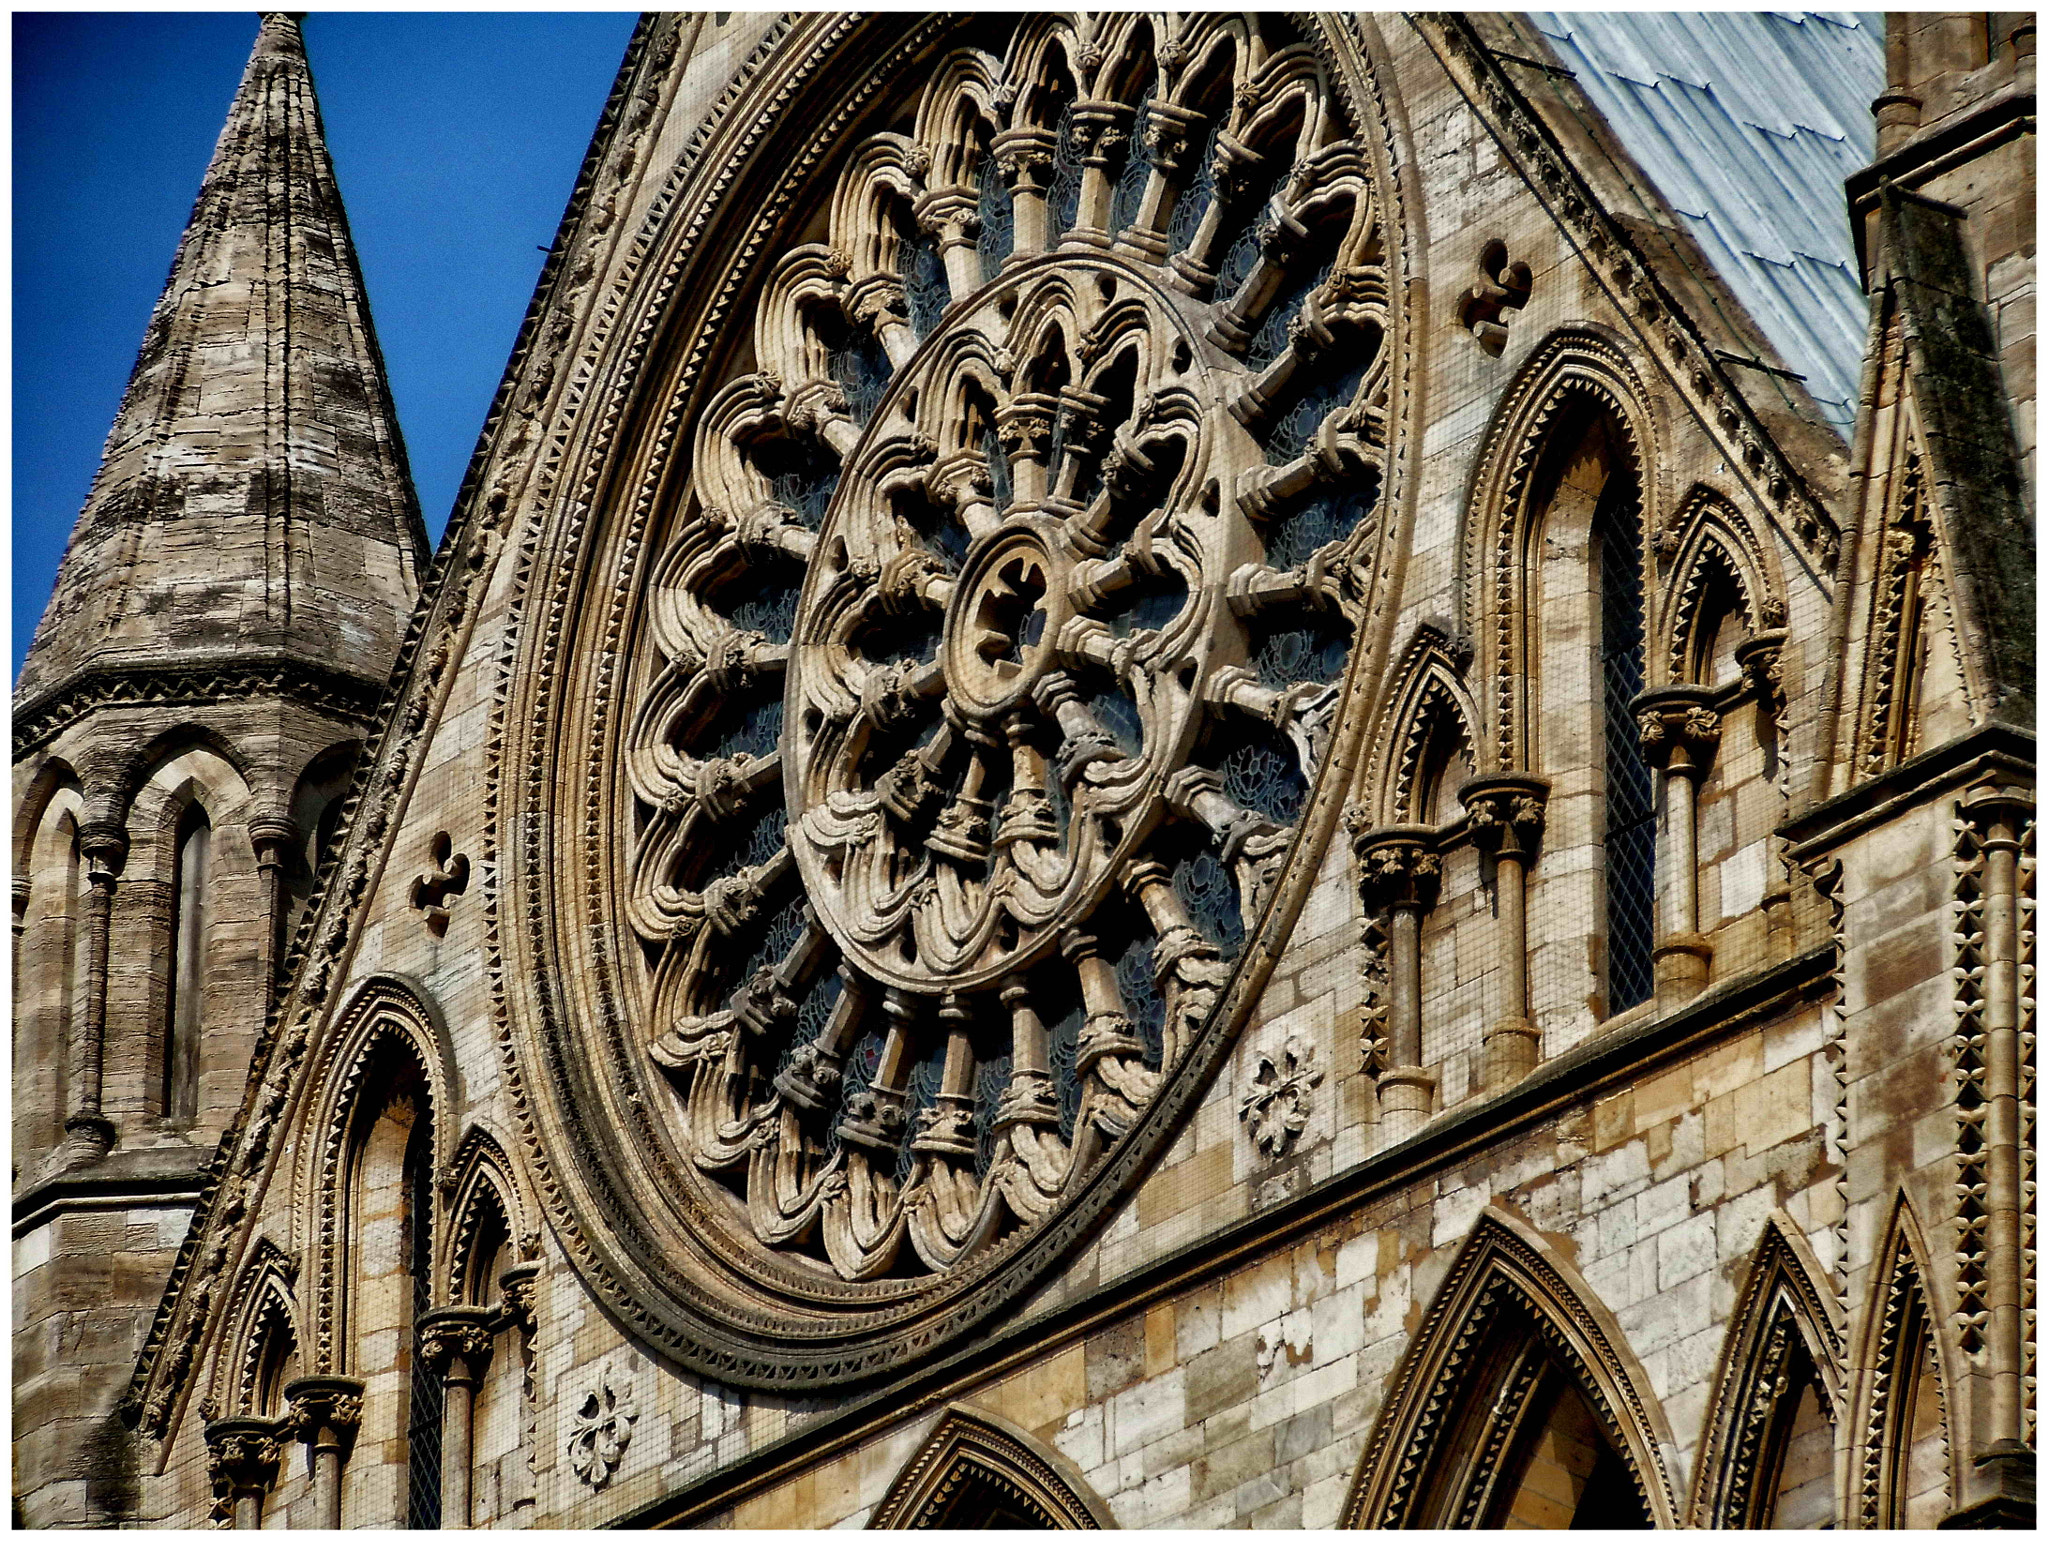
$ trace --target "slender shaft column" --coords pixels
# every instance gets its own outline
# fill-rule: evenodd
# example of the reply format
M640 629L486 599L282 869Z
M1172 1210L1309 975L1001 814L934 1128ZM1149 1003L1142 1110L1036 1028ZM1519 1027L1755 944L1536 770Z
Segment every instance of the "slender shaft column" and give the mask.
M69 1107L65 1124L68 1139L81 1160L94 1160L111 1148L115 1131L101 1110L106 1022L110 925L114 893L129 845L125 829L115 822L103 821L87 824L80 834L80 850L87 863L85 1000L69 1058Z
M292 1432L311 1447L312 1481L317 1525L323 1529L339 1529L342 1522L342 1474L347 1455L361 1421L364 1383L354 1378L338 1376L316 1376L297 1379L286 1386L283 1393L290 1408L289 1422Z
M1548 784L1537 777L1508 775L1467 782L1459 792L1475 842L1494 856L1498 921L1499 1000L1481 1045L1483 1086L1490 1091L1510 1086L1534 1069L1540 1059L1540 1034L1533 1019L1528 962L1527 884L1543 825Z
M445 1389L441 1438L441 1525L447 1529L469 1529L471 1522L474 1410L476 1392L492 1355L493 1337L489 1325L495 1313L483 1306L450 1306L424 1314L419 1323L419 1354L443 1379Z
M2033 816L2033 798L2023 789L1989 784L1972 790L1964 800L1964 815L1978 835L1983 855L1983 932L1985 1213L1986 1344L1990 1378L1989 1416L1974 1454L1978 1466L2025 1461L2031 1487L2032 1458L2023 1441L2024 1322L2021 1296L2025 1269L2021 1177L2021 1086L2018 865L2023 831Z
M514 1330L521 1371L522 1420L520 1441L523 1458L512 1470L518 1484L507 1496L510 1511L530 1510L535 1504L534 1462L537 1445L537 1394L533 1340L537 1324L539 1260L530 1260L509 1266L500 1276L501 1298L504 1317Z
M296 838L292 824L284 818L261 818L250 822L249 831L258 866L265 923L261 936L260 977L264 983L266 1008L275 1001L278 971L282 956L285 909L284 866Z
M1013 215L1012 259L1035 253L1046 247L1049 229L1046 195L1051 182L1057 136L1053 130L1034 127L1016 127L997 134L991 144L999 171L1011 190Z
M208 1450L208 1469L217 1520L226 1519L233 1529L258 1529L261 1524L263 1502L275 1479L281 1458L280 1421L257 1418L233 1418L212 1421L205 1426L204 1434Z
M1712 944L1699 930L1696 813L1698 786L1708 772L1720 737L1720 716L1707 705L1713 693L1702 686L1676 685L1646 690L1633 703L1644 758L1660 776L1664 817L1657 855L1658 889L1658 937L1652 952L1658 1009L1666 1012L1692 998L1706 986L1711 968Z
M1388 1064L1378 1079L1381 1122L1391 1144L1417 1132L1433 1113L1437 1076L1422 1065L1420 932L1423 915L1435 900L1442 862L1435 848L1436 830L1417 826L1391 826L1354 832L1354 851L1362 897L1367 908L1386 913L1389 938Z

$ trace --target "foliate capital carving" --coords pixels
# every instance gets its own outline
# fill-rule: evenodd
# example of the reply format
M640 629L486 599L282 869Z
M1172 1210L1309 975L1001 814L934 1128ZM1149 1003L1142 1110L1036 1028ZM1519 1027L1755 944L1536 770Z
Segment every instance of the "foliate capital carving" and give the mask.
M541 1266L539 1259L531 1259L510 1265L500 1274L499 1283L504 1312L512 1325L523 1333L531 1334L536 1326L538 1302L538 1282Z
M1720 740L1720 715L1708 705L1713 693L1703 687L1680 685L1656 688L1641 693L1631 705L1639 728L1639 740L1644 759L1655 769L1682 775L1703 775Z
M204 1431L208 1454L208 1473L216 1497L230 1497L237 1493L265 1491L274 1480L282 1455L281 1420L244 1417L210 1421Z
M352 1439L361 1422L364 1384L358 1379L340 1376L315 1376L298 1379L286 1385L283 1392L289 1409L283 1434L313 1444L336 1442L346 1444Z
M1422 826L1363 827L1363 820L1353 819L1350 824L1361 895L1370 910L1425 909L1434 901L1441 874L1441 858L1435 848L1436 831Z
M481 1372L492 1352L493 1336L488 1325L492 1314L489 1308L474 1306L451 1306L423 1315L418 1328L418 1348L421 1356L438 1374L452 1379L473 1378Z
M1783 653L1789 634L1782 624L1783 612L1782 602L1775 602L1781 624L1744 640L1735 648L1735 658L1745 680L1762 710L1774 717L1782 718L1787 705Z
M1473 779L1460 787L1458 795L1468 815L1468 826L1477 844L1500 855L1532 857L1544 826L1548 782L1538 777L1510 775Z
M1020 126L995 135L992 146L998 169L1007 183L1015 190L1042 192L1051 179L1057 137L1051 130Z

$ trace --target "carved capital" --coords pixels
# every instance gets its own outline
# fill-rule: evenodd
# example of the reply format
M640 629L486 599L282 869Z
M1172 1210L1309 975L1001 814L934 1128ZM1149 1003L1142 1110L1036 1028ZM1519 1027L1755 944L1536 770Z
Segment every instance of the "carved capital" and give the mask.
M242 1417L210 1421L204 1428L208 1475L216 1498L230 1499L238 1495L265 1492L274 1481L282 1457L282 1420Z
M311 1444L349 1444L361 1422L364 1382L346 1376L313 1376L296 1379L282 1389L289 1409L283 1434Z
M449 1306L424 1314L418 1325L418 1353L440 1376L452 1381L473 1381L480 1377L491 1356L494 1338L488 1325L493 1314L489 1308L477 1306Z
M1362 829L1356 820L1351 834L1361 894L1369 910L1427 909L1434 901L1441 874L1441 859L1435 848L1436 831L1421 826L1387 826Z
M1744 678L1762 710L1774 717L1782 717L1788 702L1783 675L1783 649L1790 633L1781 625L1748 638L1736 646L1735 657Z
M1961 815L1975 833L1980 844L1987 849L1995 846L2016 847L2025 825L2035 817L2035 799L2032 789L1987 778L1966 790L1961 801Z
M1643 691L1631 705L1639 730L1641 749L1645 760L1657 770L1688 776L1704 775L1720 739L1720 716L1708 704L1714 694L1706 688L1688 685L1674 685Z
M1527 858L1533 855L1544 825L1548 782L1535 776L1506 775L1472 779L1459 788L1458 795L1467 812L1469 828L1477 845L1503 856Z
M124 865L129 847L129 837L124 824L113 819L95 819L85 823L79 828L78 839L79 851L89 865L89 877L93 882L118 877Z
M503 1310L510 1323L523 1333L529 1334L535 1329L537 1318L538 1285L541 1263L537 1258L509 1265L500 1273L499 1282Z

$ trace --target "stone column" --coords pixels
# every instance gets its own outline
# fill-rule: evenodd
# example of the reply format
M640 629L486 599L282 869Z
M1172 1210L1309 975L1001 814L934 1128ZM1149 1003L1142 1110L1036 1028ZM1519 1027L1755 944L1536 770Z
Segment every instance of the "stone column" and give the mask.
M1132 109L1114 101L1082 99L1074 103L1072 129L1082 167L1080 198L1075 223L1062 240L1106 248L1110 243L1109 227L1115 183L1108 170L1119 149L1138 153L1131 143Z
M342 1376L313 1376L296 1379L284 1388L291 1431L311 1448L312 1481L317 1525L324 1530L341 1527L343 1467L361 1421L364 1384L358 1379Z
M1036 127L1017 127L998 133L990 144L1000 173L1011 190L1013 216L1012 259L1041 251L1048 244L1049 224L1046 196L1051 183L1057 138L1055 131Z
M1644 690L1633 703L1643 756L1659 776L1663 817L1657 856L1657 939L1653 949L1657 1008L1662 1013L1683 1004L1704 989L1710 972L1712 944L1699 930L1696 810L1699 784L1707 774L1720 737L1719 715L1707 705L1714 694L1703 686L1675 685Z
M1418 1131L1433 1113L1437 1076L1422 1066L1420 932L1422 916L1435 900L1442 862L1435 848L1436 830L1419 826L1389 826L1357 832L1353 840L1361 894L1367 908L1386 912L1389 941L1388 1065L1377 1080L1381 1122L1392 1144Z
M2000 1469L2022 1464L2031 1490L2033 1454L2023 1440L2024 1319L2022 1294L2028 1263L2024 1255L2021 1162L2020 928L2018 867L2023 833L2034 814L2034 798L2023 788L1992 784L1973 787L1963 800L1963 815L1977 835L1982 853L1984 1086L1985 1218L1986 1343L1990 1385L1988 1416L1977 1432L1976 1466ZM2002 1492L2007 1488L2005 1472L1997 1471Z
M1133 127L1138 139L1131 153L1143 153L1151 168L1140 206L1131 224L1116 236L1117 244L1127 246L1155 264L1167 258L1169 241L1162 228L1161 216L1169 195L1185 187L1188 160L1202 117L1191 109L1157 100L1150 105L1143 123Z
M538 1435L536 1423L537 1395L534 1342L537 1323L538 1281L541 1265L537 1259L509 1265L499 1276L504 1317L515 1332L521 1370L522 1413L520 1446L523 1459L514 1468L520 1487L507 1496L510 1511L529 1510L535 1505L534 1461Z
M1528 876L1543 827L1548 785L1541 777L1511 774L1470 780L1459 791L1475 842L1494 856L1498 922L1499 999L1482 1044L1482 1083L1489 1092L1511 1085L1533 1070L1540 1060L1541 1039L1531 1011L1526 904Z
M101 1110L108 988L109 936L114 891L129 847L125 828L116 822L103 820L87 824L80 832L80 851L86 861L89 887L85 905L86 955L84 1011L79 1015L69 1058L69 1104L65 1125L74 1160L96 1160L113 1146L114 1129Z
M261 1524L263 1502L276 1477L281 1458L280 1425L278 1420L245 1417L210 1421L203 1429L208 1451L208 1472L214 1498L216 1519L226 1519L233 1529L258 1529Z
M491 1308L465 1305L440 1308L423 1315L418 1326L418 1353L443 1379L445 1390L441 1436L441 1525L447 1529L468 1529L471 1523L471 1493L473 1470L473 1423L475 1396L492 1354L493 1338L489 1325L494 1315Z
M252 820L248 828L258 867L265 924L261 941L260 977L264 985L266 1008L275 1002L278 972L284 948L283 931L286 907L284 868L296 840L296 831L289 820L281 817L264 817Z

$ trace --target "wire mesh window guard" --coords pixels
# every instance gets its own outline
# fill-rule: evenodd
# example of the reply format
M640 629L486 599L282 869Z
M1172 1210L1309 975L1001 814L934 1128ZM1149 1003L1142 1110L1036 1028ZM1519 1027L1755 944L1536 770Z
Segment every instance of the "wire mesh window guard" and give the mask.
M435 1530L441 1525L441 1428L445 1386L439 1373L419 1353L416 1341L409 1346L411 1361L410 1395L406 1424L408 1475L407 1529ZM431 1306L432 1253L430 1221L433 1199L428 1123L423 1110L404 1163L406 1267L410 1275L411 1308L406 1330L410 1336Z
M1176 866L1173 877L1174 890L1196 927L1216 947L1225 959L1234 959L1243 948L1244 934L1237 884L1226 867L1211 852L1203 851Z
M1277 825L1292 825L1298 820L1308 788L1291 750L1252 739L1239 744L1224 757L1219 766L1225 795Z
M1617 1013L1649 998L1654 988L1652 964L1655 879L1655 800L1651 770L1643 760L1630 704L1644 686L1643 582L1638 509L1634 488L1624 474L1611 475L1593 517L1599 571L1606 790L1605 861L1608 1011Z

